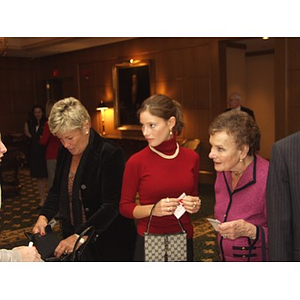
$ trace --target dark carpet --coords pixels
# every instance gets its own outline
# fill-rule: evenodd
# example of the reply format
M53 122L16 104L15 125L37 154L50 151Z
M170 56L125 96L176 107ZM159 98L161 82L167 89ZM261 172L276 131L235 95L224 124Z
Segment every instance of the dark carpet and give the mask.
M39 199L36 181L29 176L29 172L27 168L21 168L19 176L21 187L18 191L6 185L2 186L4 191L2 207L0 211L0 248L10 249L16 246L27 245L28 241L24 232L30 232L37 218L39 212L38 207ZM212 185L199 185L199 193L202 200L202 206L200 211L192 217L195 232L194 235L194 261L199 262L210 262L219 261L219 255L215 231L205 218L213 216L214 196ZM12 174L4 171L3 178L6 182L10 182ZM54 229L59 235L59 225L55 225Z

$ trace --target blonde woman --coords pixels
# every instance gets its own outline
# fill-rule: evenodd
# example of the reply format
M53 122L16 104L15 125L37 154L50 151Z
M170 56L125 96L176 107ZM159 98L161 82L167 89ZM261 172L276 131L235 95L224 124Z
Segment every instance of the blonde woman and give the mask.
M92 241L86 248L83 261L130 261L132 257L134 230L134 223L119 214L119 204L124 166L124 158L122 149L100 135L91 128L91 119L89 113L79 100L69 97L55 103L48 119L50 131L59 138L63 146L59 150L54 180L45 204L33 229L33 233L45 234L45 228L49 221L59 212L64 237L55 250L54 255L58 257L71 252L79 234L91 225L95 227L96 233Z

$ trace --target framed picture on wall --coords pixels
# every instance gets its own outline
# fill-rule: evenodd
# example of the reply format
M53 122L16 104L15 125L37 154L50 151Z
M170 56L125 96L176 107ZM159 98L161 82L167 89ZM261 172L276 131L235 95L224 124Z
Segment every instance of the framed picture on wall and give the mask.
M137 116L137 112L140 107L142 102L151 95L150 77L150 65L149 61L135 61L131 62L116 64L113 68L114 102L115 120L115 127L121 130L140 130L140 124Z

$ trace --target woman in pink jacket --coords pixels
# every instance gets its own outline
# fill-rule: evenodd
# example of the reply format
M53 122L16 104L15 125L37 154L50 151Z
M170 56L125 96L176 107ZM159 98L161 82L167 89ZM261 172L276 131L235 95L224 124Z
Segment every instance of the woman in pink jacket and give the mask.
M266 184L269 162L255 153L259 150L260 136L260 131L254 119L244 112L238 111L230 111L222 114L215 118L209 129L211 149L209 156L214 162L214 167L217 172L215 187L215 206L214 210L216 219L221 222L218 225L218 241L221 261L263 261L267 260L267 235L268 237L266 206Z

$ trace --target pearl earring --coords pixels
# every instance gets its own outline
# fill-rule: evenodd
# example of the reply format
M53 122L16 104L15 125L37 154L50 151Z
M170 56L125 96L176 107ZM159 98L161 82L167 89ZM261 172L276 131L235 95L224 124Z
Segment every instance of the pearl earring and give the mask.
M172 129L170 129L170 135L172 138L173 134Z

